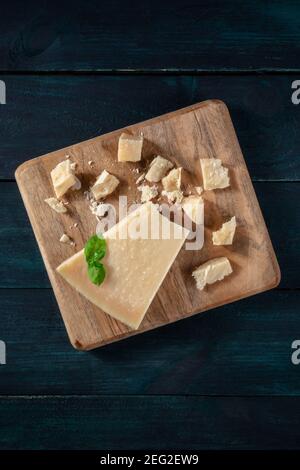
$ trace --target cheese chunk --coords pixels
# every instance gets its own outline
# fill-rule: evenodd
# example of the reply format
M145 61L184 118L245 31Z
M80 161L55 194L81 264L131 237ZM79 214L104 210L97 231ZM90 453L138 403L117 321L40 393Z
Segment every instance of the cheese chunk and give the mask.
M148 171L145 177L146 180L150 182L154 182L156 183L160 181L173 166L173 164L168 160L160 156L157 156L151 163Z
M181 173L182 169L180 168L175 168L169 172L169 174L162 179L162 183L163 187L166 192L171 192L179 190L181 186Z
M141 160L141 156L143 141L143 136L141 135L137 136L133 136L129 134L122 133L119 139L118 148L118 162L136 162Z
M204 159L200 159L201 168L202 170L204 189L209 190L220 189L228 187L230 184L228 173L228 169L223 167L221 159L209 158Z
M217 231L212 233L212 240L214 245L230 245L232 244L236 228L236 219L234 215L228 222L223 223L222 227Z
M194 223L199 224L204 222L204 204L203 200L201 196L196 196L190 195L192 196L185 197L182 202L182 207L184 211L188 216Z
M65 206L61 200L60 202L57 198L51 197L44 200L50 207L58 213L65 213L67 212L67 208Z
M72 168L71 169L71 164L69 160L65 160L58 164L51 172L51 177L55 193L57 198L61 198L72 186L76 184L76 177Z
M142 203L147 202L155 198L158 194L158 190L156 186L152 186L152 187L148 185L142 185L138 187L138 190L141 191L141 201Z
M113 175L109 173L105 170L102 171L102 172L91 189L93 195L96 200L102 199L106 197L114 191L119 184L119 180Z
M124 218L120 222L103 234L107 244L107 252L102 261L105 267L107 275L103 283L99 286L94 285L88 278L86 261L82 250L61 264L57 269L58 273L76 289L89 300L105 312L132 328L137 329L142 321L153 299L189 233L187 229L171 222L159 213L154 204L150 202L144 204Z
M201 265L195 270L194 270L192 274L196 282L198 290L203 290L206 284L212 284L218 281L223 280L224 277L232 273L232 267L227 257L221 257L210 260L205 263Z

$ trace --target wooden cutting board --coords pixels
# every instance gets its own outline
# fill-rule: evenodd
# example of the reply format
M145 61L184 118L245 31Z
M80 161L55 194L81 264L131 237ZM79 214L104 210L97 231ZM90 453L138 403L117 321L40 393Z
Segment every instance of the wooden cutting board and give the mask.
M210 100L68 147L26 162L17 169L16 178L26 208L71 341L75 348L87 350L136 334L143 332L274 287L280 282L280 271L265 224L227 108L222 101ZM95 233L97 220L91 212L83 191L88 189L103 169L115 174L121 182L118 192L106 200L117 208L118 195L127 194L129 204L141 198L135 182L138 176L133 170L138 165L133 163L118 164L117 159L118 138L124 129L135 134L142 131L144 135L143 158L141 167L146 167L152 157L159 154L168 158L185 169L191 183L197 186L202 185L202 179L199 158L212 157L220 158L229 170L231 187L221 190L203 192L205 202L205 245L200 251L187 251L182 249L154 299L139 329L135 332L103 312L78 293L56 273L55 269L63 261L82 248L89 237ZM43 199L54 195L49 172L68 154L77 165L77 173L82 183L82 191L68 192L69 209L67 214L58 214L47 206ZM221 281L198 292L191 274L194 268L209 259L226 255L230 260L234 273ZM213 246L211 239L212 231L219 229L223 222L235 214L237 220L237 228L233 246ZM63 232L69 234L76 243L75 248L58 242ZM77 228L69 228L75 222L79 223ZM93 166L88 165L89 160L95 162Z

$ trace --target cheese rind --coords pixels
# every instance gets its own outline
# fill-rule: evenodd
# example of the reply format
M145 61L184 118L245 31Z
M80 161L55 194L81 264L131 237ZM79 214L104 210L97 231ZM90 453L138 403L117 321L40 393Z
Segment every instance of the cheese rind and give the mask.
M168 160L160 156L158 156L154 158L154 159L151 163L148 171L146 174L145 178L147 181L157 183L161 181L161 180L166 174L173 166L173 164Z
M227 257L221 257L210 260L205 263L201 265L193 271L192 275L196 281L197 288L202 291L206 284L212 284L218 281L223 280L225 276L227 276L233 272L230 262Z
M188 216L194 223L199 224L204 222L204 216L203 218L204 210L204 204L203 200L201 196L197 196L191 195L192 196L185 197L182 202L182 208L184 211Z
M143 143L143 135L135 136L126 133L122 133L119 139L118 148L118 162L136 162L141 160L141 155Z
M220 159L212 158L207 158L203 159L200 159L201 169L202 169L203 181L204 189L207 190L222 189L230 186L230 182L228 174L228 169L222 166L222 162Z
M107 275L103 283L99 286L94 285L87 276L87 267L83 251L79 252L61 264L57 269L64 279L70 283L74 288L102 310L123 323L134 329L138 328L153 299L189 233L185 228L171 222L159 213L154 204L150 202L141 206L105 233L103 235L107 243L107 252L103 260ZM168 239L163 239L167 228L172 234ZM136 230L144 232L136 234ZM123 238L125 232L128 236Z
M236 219L234 215L228 222L223 223L222 227L217 231L213 232L212 236L212 240L214 245L230 245L232 244L236 228Z
M72 168L71 169L71 164L69 160L65 160L58 164L51 172L51 177L55 193L57 198L61 198L72 186L76 184L76 177Z
M93 195L96 200L102 199L108 196L109 195L116 189L119 184L119 179L105 170L104 169L97 179L94 185L92 186L91 191Z

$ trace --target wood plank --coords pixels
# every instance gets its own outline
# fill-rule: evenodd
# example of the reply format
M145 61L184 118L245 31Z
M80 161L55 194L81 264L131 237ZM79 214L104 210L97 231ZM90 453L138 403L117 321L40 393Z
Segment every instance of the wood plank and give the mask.
M291 363L291 343L299 338L300 324L299 309L300 291L274 291L240 301L156 330L105 347L89 353L75 351L70 345L53 294L50 290L30 289L1 290L0 295L1 310L0 339L7 343L7 364L0 367L0 395L113 394L221 395L234 396L248 395L300 396L300 367Z
M298 74L285 76L146 76L29 76L3 76L7 90L7 104L1 107L0 136L0 179L13 178L16 167L25 160L87 139L191 104L209 98L218 98L226 102L229 107L251 177L255 180L300 180L300 135L298 131L299 107L291 103L291 82L299 78Z
M17 188L15 183L2 183L0 185L0 192L5 203L0 206L0 218L2 222L0 229L0 258L7 261L0 264L0 288L29 287L42 288L50 286L48 278L35 240ZM279 262L282 271L281 288L300 288L299 278L300 252L300 219L294 215L300 212L300 183L266 183L258 182L254 185ZM18 264L18 269L15 269L15 259ZM10 243L13 238L14 244Z
M124 7L121 2L91 0L87 3L82 0L77 1L70 10L68 2L51 2L47 7L32 0L25 2L17 0L2 5L0 26L1 36L0 48L0 70L105 70L128 69L151 70L155 69L216 70L254 70L269 69L273 70L300 69L295 58L299 53L300 27L299 3L292 0L277 0L271 3L254 0L245 0L236 7L235 2L228 0L211 2L207 0L182 2L178 0L153 0L145 5L134 0Z
M300 407L300 400L293 398L270 398L178 397L161 396L157 397L92 397L56 397L8 398L0 400L0 421L1 425L0 442L0 449L95 449L126 450L151 449L158 450L211 449L287 449L298 448L300 435L299 427Z
M72 345L78 349L89 350L187 317L200 312L276 287L280 281L280 272L277 261L226 105L219 100L208 100L155 118L25 162L16 171L16 179L31 223ZM220 191L204 191L205 217L205 233L201 233L201 250L195 247L196 242L182 247L163 280L155 289L155 295L141 323L134 328L129 327L119 320L118 310L132 309L132 303L121 302L115 315L106 315L114 310L100 301L102 296L111 296L111 303L115 302L119 284L111 285L105 283L90 296L78 293L87 293L84 284L89 277L82 277L75 291L72 274L62 276L55 270L62 262L84 248L85 243L96 230L97 220L90 210L83 192L88 189L102 171L107 170L120 180L120 190L105 199L118 214L121 196L127 196L126 206L127 210L141 200L133 170L138 168L141 173L147 169L154 154L167 156L175 167L182 167L188 185L181 188L186 192L190 186L204 185L199 163L199 148L202 158L220 158L225 167L229 169L230 186ZM58 215L52 210L45 211L45 199L54 193L50 175L51 170L66 157L67 153L75 164L82 183L81 191L70 191L66 197L70 204L68 213ZM191 275L194 269L203 263L217 257L228 257L233 271L229 277L209 288L199 291ZM139 164L117 164L118 141L123 130L135 135L144 134L143 157ZM212 231L221 226L223 222L234 215L237 219L237 229L233 246L214 246L211 241ZM79 228L71 233L75 246L67 246L58 242L63 233L70 233L70 227L76 221ZM108 274L114 275L114 266L108 253ZM108 252L113 250L114 241L108 242ZM170 247L162 237L160 244L167 245L161 251ZM120 292L121 297L128 290L124 287ZM92 168L87 164L91 158L94 162ZM145 283L141 283L136 289L143 289ZM170 265L171 257L164 262ZM154 261L150 269L156 269ZM156 249L156 241L151 248Z

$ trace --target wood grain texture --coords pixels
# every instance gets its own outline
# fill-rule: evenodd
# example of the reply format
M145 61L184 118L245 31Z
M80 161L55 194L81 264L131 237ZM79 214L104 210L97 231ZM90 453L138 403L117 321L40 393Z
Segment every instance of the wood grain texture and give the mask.
M15 0L2 5L0 23L0 70L107 70L126 69L151 70L156 69L215 70L299 70L299 65L295 59L299 53L300 26L299 3L292 0L278 0L271 2L255 0L244 0L237 3L230 0L210 0L186 1L174 0L139 2L135 0L125 3L119 0L86 1L78 0L70 6L70 2L43 2Z
M299 339L300 323L299 311L300 291L270 291L179 322L131 338L88 353L76 351L70 346L52 291L40 289L0 289L1 320L0 327L0 339L5 340L7 345L7 364L0 368L0 395L57 395L84 394L161 395L266 396L300 396L300 365L296 366L291 363L292 341Z
M231 186L225 190L205 193L205 247L199 251L187 251L182 249L149 308L139 329L134 331L105 314L99 315L100 310L75 291L54 271L61 262L83 247L85 242L97 228L81 191L69 195L70 211L62 218L52 211L45 211L44 199L53 193L49 173L68 153L78 165L78 173L83 182L83 189L87 187L104 168L116 175L121 181L119 194L127 194L129 205L140 199L132 170L134 165L121 165L116 162L117 146L121 130L76 145L27 162L17 169L16 178L57 299L72 345L79 349L91 349L168 323L274 287L280 282L280 272L267 231L226 106L221 101L208 101L126 128L131 133L143 132L145 141L143 148L144 159L159 154L168 156L179 166L183 167L194 185L201 184L199 157L219 157L230 170ZM228 256L233 267L233 274L223 282L201 292L196 289L191 273L195 267L207 260L219 256ZM208 240L211 236L211 232L220 226L223 220L233 214L237 216L238 228L234 245L230 247L214 247ZM69 226L75 221L79 223L79 230L73 236L77 248L59 244L58 240L63 232L70 233ZM118 194L106 199L117 208ZM89 159L95 160L95 166L91 169L88 164Z
M296 74L284 76L227 76L222 74L218 76L158 76L146 75L142 76L52 75L33 76L35 75L3 76L7 89L7 105L1 106L0 123L0 178L5 179L13 178L15 169L18 165L32 157L43 154L140 121L210 98L220 98L228 105L252 180L300 180L300 135L298 131L299 107L291 103L291 83L300 77Z
M296 449L299 445L299 430L300 400L293 398L268 398L178 397L161 396L157 397L101 397L92 396L88 397L19 397L5 398L0 400L0 449L84 449L135 450L142 449L157 450L214 449Z

